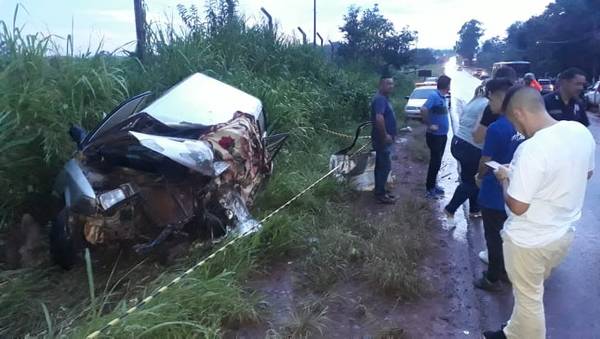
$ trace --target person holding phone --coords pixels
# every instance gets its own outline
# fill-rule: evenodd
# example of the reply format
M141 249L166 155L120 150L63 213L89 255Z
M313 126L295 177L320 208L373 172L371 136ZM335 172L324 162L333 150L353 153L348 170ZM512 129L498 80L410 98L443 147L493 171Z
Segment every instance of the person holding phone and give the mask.
M488 270L483 273L482 277L474 282L475 287L489 291L497 291L502 288L501 280L508 281L503 259L501 231L504 223L507 218L501 186L490 167L486 163L493 161L500 164L508 164L512 159L514 153L523 138L515 129L508 119L501 114L503 101L507 92L513 84L510 79L498 78L489 81L486 86L491 110L498 115L498 119L490 125L487 130L476 180L480 185L480 190L478 200L481 211L489 263Z
M522 86L510 89L503 104L503 110L518 131L527 137L517 150L509 167L501 166L494 174L502 184L503 194L509 215L502 232L504 257L508 274L512 283L514 302L513 312L506 326L500 331L487 331L482 334L487 339L513 339L517 338L546 339L546 324L544 310L544 282L566 256L575 236L574 223L581 218L588 180L592 177L595 166L596 141L588 129L578 122L570 121L557 121L547 112L541 95L534 89Z

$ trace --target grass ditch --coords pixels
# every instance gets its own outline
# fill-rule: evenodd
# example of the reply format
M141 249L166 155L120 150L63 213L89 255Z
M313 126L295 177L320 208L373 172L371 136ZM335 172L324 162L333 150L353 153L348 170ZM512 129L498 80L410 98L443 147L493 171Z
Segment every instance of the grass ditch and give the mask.
M304 286L318 293L325 293L336 283L355 279L368 282L374 289L392 297L408 300L417 298L423 291L418 272L418 261L426 254L428 234L434 224L428 202L421 199L407 198L401 200L389 214L382 217L359 215L347 204L330 206L331 220L336 220L326 227L315 230L315 236L307 242L309 256L301 264L299 271L303 273Z

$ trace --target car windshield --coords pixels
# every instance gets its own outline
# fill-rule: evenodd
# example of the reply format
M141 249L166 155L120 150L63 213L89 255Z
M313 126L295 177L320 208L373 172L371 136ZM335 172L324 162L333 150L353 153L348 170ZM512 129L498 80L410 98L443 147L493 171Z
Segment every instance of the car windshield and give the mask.
M412 94L411 93L410 99L426 99L433 93L437 90L429 88L427 89L415 89Z

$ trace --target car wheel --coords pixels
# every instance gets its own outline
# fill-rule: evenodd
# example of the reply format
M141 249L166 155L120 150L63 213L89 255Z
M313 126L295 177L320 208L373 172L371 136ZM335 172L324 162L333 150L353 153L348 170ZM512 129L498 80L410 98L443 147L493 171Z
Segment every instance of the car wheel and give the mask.
M49 235L50 245L50 250L53 261L64 269L68 270L73 267L81 251L81 246L83 238L83 234L78 234L77 232L82 230L78 227L72 227L70 220L70 210L65 206L52 221Z

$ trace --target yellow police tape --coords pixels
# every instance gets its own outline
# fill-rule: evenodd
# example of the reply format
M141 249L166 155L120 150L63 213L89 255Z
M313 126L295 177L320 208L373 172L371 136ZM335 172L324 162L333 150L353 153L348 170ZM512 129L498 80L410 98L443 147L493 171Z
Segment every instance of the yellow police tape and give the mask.
M328 129L329 128L320 127L319 129L328 133L332 135L344 138L352 139L356 138L354 136L338 132ZM357 138L362 139L368 139L371 137L369 136L360 136Z
M204 265L208 261L213 258L219 253L224 251L225 249L246 236L253 233L263 224L271 218L318 184L339 169L343 164L342 162L341 164L332 169L320 178L314 182L278 208L265 217L255 226L226 243L221 247L174 279L168 284L157 289L150 295L118 317L114 319L98 330L88 335L86 338L91 339L99 337L104 332L110 328L118 324L128 316L141 308L146 304L171 287L176 284L199 267ZM351 157L359 153L371 143L368 142L351 155Z

